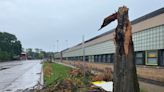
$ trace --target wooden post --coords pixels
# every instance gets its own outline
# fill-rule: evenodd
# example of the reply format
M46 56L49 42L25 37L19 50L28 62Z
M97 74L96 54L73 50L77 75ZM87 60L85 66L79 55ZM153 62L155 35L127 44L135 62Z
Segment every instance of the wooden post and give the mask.
M132 38L132 34L131 30L132 30L131 24L129 20L128 13L128 8L125 6L121 7L119 7L118 11L115 13L111 15L106 18L105 19L103 24L100 29L104 27L113 21L117 19L118 24L115 30L115 34L114 41L116 48L114 64L114 70L113 81L114 83L113 88L113 92L137 92L141 91L139 89L138 78L137 78L135 62L134 57L134 48Z

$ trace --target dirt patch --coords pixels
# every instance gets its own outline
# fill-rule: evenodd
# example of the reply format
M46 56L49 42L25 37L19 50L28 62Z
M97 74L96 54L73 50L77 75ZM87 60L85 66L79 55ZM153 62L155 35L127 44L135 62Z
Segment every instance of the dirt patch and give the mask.
M43 69L44 76L49 77L51 76L53 72L52 73L52 69L53 71L51 63L47 63L47 64Z

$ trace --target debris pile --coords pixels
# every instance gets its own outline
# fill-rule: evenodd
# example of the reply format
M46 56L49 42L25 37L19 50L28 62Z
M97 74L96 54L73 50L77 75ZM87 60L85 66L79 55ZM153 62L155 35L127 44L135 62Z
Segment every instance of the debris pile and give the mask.
M106 92L105 90L101 89L101 88L94 85L93 84L94 81L112 81L112 72L110 68L106 68L102 71L104 72L95 73L95 74L91 72L93 70L87 66L85 66L85 70L82 64L81 66L80 64L76 66L80 66L77 68L75 68L71 70L68 72L69 74L68 78L66 78L63 80L59 80L55 81L52 85L50 85L47 87L43 87L43 89L41 90L36 90L32 92ZM47 73L47 75L51 75L52 69L51 70L51 65L48 65L48 67L45 67L44 73Z
M104 73L99 73L94 76L93 77L92 81L112 81L113 77L112 75L112 71L111 68L105 68L103 72Z

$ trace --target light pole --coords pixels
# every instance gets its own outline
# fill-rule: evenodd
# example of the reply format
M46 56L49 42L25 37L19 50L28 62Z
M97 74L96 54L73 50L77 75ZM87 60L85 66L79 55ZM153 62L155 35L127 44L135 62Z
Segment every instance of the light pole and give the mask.
M85 38L83 34L82 39L82 44L83 56L83 65L84 77L85 79Z
M55 51L55 45L53 46L54 50L52 50L54 59L54 62L56 60Z
M56 40L57 44L57 53L58 51L58 46L59 40Z
M83 64L85 61L85 45L84 47L85 43L84 40L84 36L83 34L82 40L82 44L83 56Z
M64 40L66 41L66 48L68 48L68 40Z

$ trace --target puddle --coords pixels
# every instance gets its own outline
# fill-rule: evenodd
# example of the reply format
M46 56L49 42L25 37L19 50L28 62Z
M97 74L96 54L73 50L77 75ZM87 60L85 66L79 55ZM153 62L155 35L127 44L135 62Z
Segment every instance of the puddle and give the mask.
M7 91L13 91L10 89L6 89L8 90L4 90Z
M9 68L7 67L2 67L1 69L0 67L0 71L7 69Z

